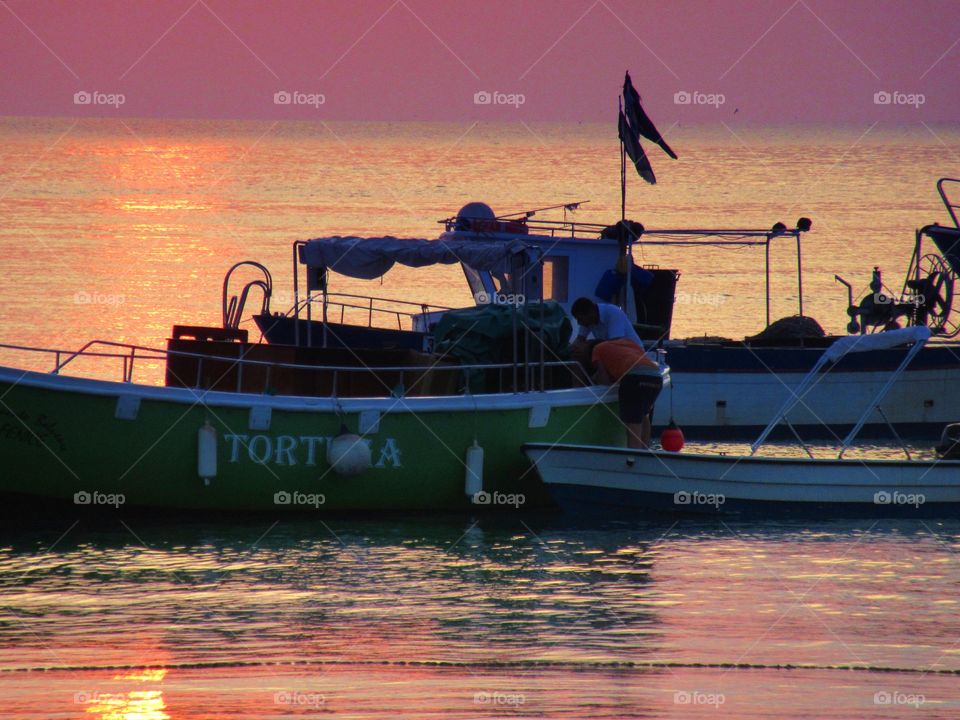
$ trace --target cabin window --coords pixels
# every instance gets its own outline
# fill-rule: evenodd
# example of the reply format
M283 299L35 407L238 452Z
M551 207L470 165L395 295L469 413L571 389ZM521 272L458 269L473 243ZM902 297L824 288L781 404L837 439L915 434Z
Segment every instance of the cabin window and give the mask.
M482 274L473 268L464 264L460 264L463 270L468 283L470 287L470 291L474 298L482 297L488 290L485 286Z
M488 296L492 293L499 295L512 295L518 292L515 288L514 273L509 272L499 273L484 271L479 271L465 264L460 263L474 298Z
M547 300L552 300L562 303L568 302L569 285L568 281L569 273L569 256L552 256L543 259L543 297Z

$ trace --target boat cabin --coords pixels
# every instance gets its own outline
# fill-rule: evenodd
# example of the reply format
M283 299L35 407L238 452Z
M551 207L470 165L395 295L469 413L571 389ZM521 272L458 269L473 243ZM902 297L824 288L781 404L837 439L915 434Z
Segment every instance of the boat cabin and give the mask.
M537 251L537 263L520 273L498 274L461 263L465 277L478 304L549 300L557 302L569 313L570 307L577 298L586 297L624 305L629 316L634 320L641 338L655 342L669 338L678 271L650 266L638 269L633 267L632 246L642 238L643 228L639 223L625 223L607 226L569 221L550 221L534 219L536 211L521 212L522 217L505 216L497 217L487 204L474 202L463 207L456 216L440 221L446 228L439 241L460 240L509 243L518 240ZM617 282L618 262L621 270L631 265L633 277L632 303L623 296L623 279ZM627 272L619 272L621 279Z
M224 326L238 323L249 291L256 285L264 291L265 303L254 319L268 343L312 347L358 347L430 349L432 330L450 307L433 307L417 302L331 292L330 271L364 279L378 278L397 262L416 267L434 263L460 264L476 305L522 305L526 303L557 302L567 313L576 298L583 296L620 305L635 322L640 337L653 343L669 338L678 270L634 266L631 249L644 233L640 223L620 223L611 226L535 219L536 210L522 213L522 217L498 216L483 202L466 204L457 215L440 221L445 230L437 239L355 238L334 237L294 242L294 307L285 314L269 312L270 278L265 268L254 263L240 263L257 265L265 277L247 285L240 295L228 300L229 272L224 285ZM346 322L348 315L356 318L358 310L366 315L366 324ZM628 266L632 280L629 293L624 287Z

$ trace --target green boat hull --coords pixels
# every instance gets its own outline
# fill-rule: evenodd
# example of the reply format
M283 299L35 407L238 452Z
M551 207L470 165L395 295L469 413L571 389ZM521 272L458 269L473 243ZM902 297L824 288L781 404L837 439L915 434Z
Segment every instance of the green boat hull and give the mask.
M395 399L345 399L276 397L155 387L0 369L0 492L91 506L286 512L445 510L477 509L477 503L507 511L550 504L543 487L520 447L526 442L558 442L588 444L622 444L624 433L613 398L598 396L599 389L587 388L507 395ZM327 461L327 444L345 428L369 441L371 467L355 475L343 475ZM483 449L483 495L469 498L465 490L467 449L476 441ZM207 481L199 476L200 431L207 423L215 432L215 472Z

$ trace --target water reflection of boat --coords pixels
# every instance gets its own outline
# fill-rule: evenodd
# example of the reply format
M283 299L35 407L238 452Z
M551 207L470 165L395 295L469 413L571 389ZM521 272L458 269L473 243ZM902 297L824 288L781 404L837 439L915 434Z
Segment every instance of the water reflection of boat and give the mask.
M907 451L907 460L847 459L843 457L872 410L921 350L931 331L919 326L872 335L844 337L833 344L800 383L796 397L784 405L754 443L750 455L686 453L535 443L525 447L554 498L576 514L596 510L605 515L614 512L634 514L650 511L690 514L789 514L835 516L897 516L920 517L953 515L960 511L960 461L914 460ZM766 440L775 425L786 418L793 405L803 403L807 392L821 379L820 373L850 353L897 347L912 342L909 350L900 350L901 364L864 412L843 442L837 458L794 458L753 455Z

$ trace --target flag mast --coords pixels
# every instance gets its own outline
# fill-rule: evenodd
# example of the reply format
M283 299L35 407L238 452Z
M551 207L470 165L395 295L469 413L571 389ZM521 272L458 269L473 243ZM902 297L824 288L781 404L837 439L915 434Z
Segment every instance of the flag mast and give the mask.
M657 144L673 159L677 159L676 155L663 138L643 109L639 95L633 85L628 72L626 72L624 81L621 110L619 116L619 133L623 150L633 163L639 175L650 184L656 184L656 179L652 167L640 143L641 136Z
M621 221L625 220L626 185L626 152L623 138L620 137L621 180ZM623 111L622 99L618 94L618 106L621 116Z
M657 144L673 159L678 158L663 138L643 109L639 93L635 90L628 71L625 74L622 94L618 100L619 111L618 124L618 132L621 143L621 219L618 235L621 245L621 253L617 265L617 271L625 275L622 305L630 318L635 321L636 306L632 290L632 262L631 249L632 243L638 239L644 228L638 224L628 223L625 216L626 196L626 157L629 156L640 177L650 184L656 184L656 177L640 142L641 136Z

